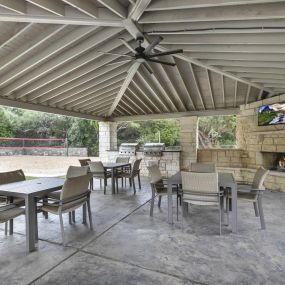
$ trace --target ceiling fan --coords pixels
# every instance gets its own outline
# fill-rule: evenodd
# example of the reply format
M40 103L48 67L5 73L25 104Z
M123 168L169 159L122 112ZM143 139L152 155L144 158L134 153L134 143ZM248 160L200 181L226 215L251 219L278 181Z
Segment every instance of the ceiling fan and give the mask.
M151 74L152 72L150 68L146 63L146 62L150 62L162 64L170 66L174 66L177 64L170 62L168 62L156 59L156 57L175 54L179 53L183 53L183 49L178 49L166 51L165 52L153 53L153 49L164 39L160 36L153 40L146 48L142 46L143 41L144 43L144 39L142 36L138 36L136 40L138 44L137 48L133 48L128 42L121 38L120 39L126 47L132 51L133 55L120 54L116 53L109 52L97 51L100 53L114 55L122 57L127 57L128 59L126 60L108 64L108 65L112 65L127 62L136 61L141 63L148 69Z

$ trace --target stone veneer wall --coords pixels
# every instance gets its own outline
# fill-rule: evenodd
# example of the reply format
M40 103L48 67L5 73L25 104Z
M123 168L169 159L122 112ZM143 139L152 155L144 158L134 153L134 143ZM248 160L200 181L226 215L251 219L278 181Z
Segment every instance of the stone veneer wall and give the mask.
M180 119L180 135L181 153L180 160L181 168L184 169L189 169L191 163L197 161L198 136L198 117L194 116L190 117L185 117Z
M104 162L108 162L110 153L108 153L108 151L117 149L117 123L113 122L99 122L99 153L100 159Z
M243 168L244 166L243 161L243 157L247 157L247 153L243 150L239 149L198 149L198 161L204 163L214 163L219 167L224 167Z
M147 169L147 165L148 166L152 164L158 164L160 169L163 176L168 177L169 177L176 173L180 170L180 153L179 151L163 152L162 156L160 157L148 157L150 156L145 157L143 153L144 152L138 151L135 156L131 156L130 158L130 162L132 163L137 159L142 159L140 167L141 171L141 175L146 176L150 175L149 174ZM108 151L106 155L107 155L107 161L111 162L115 162L116 158L120 155L118 151Z
M264 126L258 126L258 106L281 102L285 102L285 94L282 95L277 96L253 103L241 106L241 110L237 118L237 139L238 147L244 150L247 155L242 158L244 168L249 169L254 169L260 166L268 166L265 160L266 157L263 152L285 152L285 130L284 125ZM285 191L285 173L272 171L267 177L265 183L265 187L274 190L278 190ZM244 176L245 180L251 180L254 173L248 172L245 171Z

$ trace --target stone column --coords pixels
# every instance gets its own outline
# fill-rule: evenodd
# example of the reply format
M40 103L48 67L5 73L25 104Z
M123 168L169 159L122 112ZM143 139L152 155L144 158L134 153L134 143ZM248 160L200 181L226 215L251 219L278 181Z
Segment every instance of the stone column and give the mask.
M180 158L181 169L185 168L189 168L190 164L190 163L198 161L197 160L198 136L198 117L194 116L190 117L185 117L180 119L180 136L181 150L182 150Z
M113 122L99 122L99 156L102 161L108 161L109 159L108 151L111 150L116 150L117 148L117 123Z

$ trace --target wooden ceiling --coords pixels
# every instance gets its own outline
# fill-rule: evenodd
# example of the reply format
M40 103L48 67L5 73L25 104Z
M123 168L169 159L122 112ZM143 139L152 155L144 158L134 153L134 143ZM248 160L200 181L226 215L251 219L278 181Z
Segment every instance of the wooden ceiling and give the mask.
M285 1L261 0L94 0L0 0L0 104L97 120L131 120L147 118L166 118L190 115L227 114L236 113L240 105L256 101L264 97L274 96L285 92ZM176 63L175 67L150 63L151 73L139 62L125 62L109 65L123 60L123 57L100 53L100 51L127 54L131 50L118 38L124 38L132 48L136 47L135 37L144 34L146 47L158 34L164 37L163 41L157 46L156 52L170 49L183 48L184 53L173 56L164 56L165 60Z

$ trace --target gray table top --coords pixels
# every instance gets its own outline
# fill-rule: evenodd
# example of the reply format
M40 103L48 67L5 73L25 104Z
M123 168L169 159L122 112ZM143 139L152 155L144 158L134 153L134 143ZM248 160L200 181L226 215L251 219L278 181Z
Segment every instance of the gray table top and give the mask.
M218 176L219 185L222 186L226 187L231 185L235 183L235 180L232 173L220 172L219 171ZM182 183L181 172L177 172L177 173L170 177L168 181L171 184L180 184Z
M45 178L40 178L29 180L0 185L0 195L19 197L24 198L28 196L40 196L53 191L60 190L62 187L64 183L64 179L51 177L47 177Z
M131 163L103 163L104 167L105 168L109 169L114 168L118 168L131 165Z

